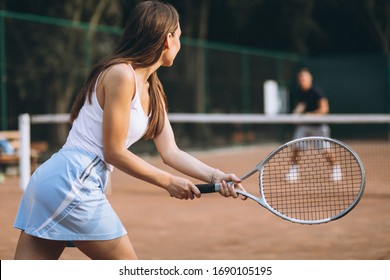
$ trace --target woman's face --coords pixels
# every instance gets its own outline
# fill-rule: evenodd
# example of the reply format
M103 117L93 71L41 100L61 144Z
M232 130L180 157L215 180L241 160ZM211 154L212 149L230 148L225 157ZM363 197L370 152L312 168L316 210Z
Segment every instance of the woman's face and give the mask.
M171 66L173 63L175 58L181 47L180 39L181 33L180 25L178 23L178 27L172 35L172 33L168 34L166 44L166 49L164 50L162 58L163 62L162 66Z

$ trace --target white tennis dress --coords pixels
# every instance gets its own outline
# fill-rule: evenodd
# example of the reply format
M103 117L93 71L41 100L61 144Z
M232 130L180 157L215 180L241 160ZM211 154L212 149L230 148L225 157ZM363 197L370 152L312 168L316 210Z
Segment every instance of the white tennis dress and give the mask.
M112 166L104 161L102 138L102 127L103 111L97 100L95 85L91 105L87 100L73 124L65 145L34 172L23 195L15 221L14 227L23 230L27 233L45 239L70 241L79 240L108 240L120 237L127 233L118 217L109 203L104 193L109 173L113 170ZM127 148L140 139L145 133L148 125L149 117L145 115L141 103L138 87L136 83L136 92L130 105L131 109L131 115L129 129L127 134L126 143Z

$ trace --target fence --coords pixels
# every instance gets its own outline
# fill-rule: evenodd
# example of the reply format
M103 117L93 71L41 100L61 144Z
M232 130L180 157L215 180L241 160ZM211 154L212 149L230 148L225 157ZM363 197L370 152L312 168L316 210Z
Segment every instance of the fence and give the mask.
M0 11L0 36L1 130L17 128L17 116L24 113L35 114L68 113L71 103L82 84L92 65L110 52L119 39L122 29L117 27L96 25L54 18ZM211 112L240 113L260 113L263 109L263 83L269 79L277 81L279 85L286 87L294 74L294 70L301 59L297 54L275 52L217 43L182 37L182 49L175 61L175 66L169 69L161 68L158 73L168 95L168 103L173 113L183 112L200 113ZM52 132L44 137L63 140L58 133ZM36 129L33 133L41 135L49 132Z
M284 102L278 113L289 113L295 87L295 69L302 65L311 67L315 75L315 80L325 91L329 99L332 114L388 114L390 110L390 60L387 56L377 55L331 57L304 57L291 53L281 53L199 40L183 37L181 50L172 68L161 68L158 72L167 94L170 113L257 114L265 114L266 100L264 86L268 80L275 80ZM25 113L32 115L68 113L72 102L92 65L111 51L121 33L121 28L108 26L96 26L85 23L53 18L0 11L0 105L1 111L0 130L18 129L18 116ZM49 129L37 125L31 133L32 139L44 139L57 146L64 142L69 127L65 125L57 125ZM179 133L191 135L191 142L197 144L204 143L204 138L211 138L208 132L210 128L198 123L195 130L192 124L177 124ZM372 129L365 127L365 133L387 133L387 126L383 124ZM230 124L216 128L221 134L232 129L237 129L237 124ZM338 126L332 131L343 133L345 129ZM281 127L275 129L284 133ZM252 126L245 123L245 128Z

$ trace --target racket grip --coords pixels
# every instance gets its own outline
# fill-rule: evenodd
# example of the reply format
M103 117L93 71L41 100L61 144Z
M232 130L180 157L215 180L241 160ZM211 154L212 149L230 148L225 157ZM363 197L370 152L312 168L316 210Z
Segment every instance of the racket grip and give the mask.
M200 191L202 193L212 193L217 192L219 191L221 187L220 184L216 183L217 184L210 183L212 184L196 184L196 186Z

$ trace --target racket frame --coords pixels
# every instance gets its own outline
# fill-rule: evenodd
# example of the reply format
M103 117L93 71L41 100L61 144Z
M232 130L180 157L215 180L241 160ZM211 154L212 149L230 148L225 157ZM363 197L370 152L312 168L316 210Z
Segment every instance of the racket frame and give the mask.
M245 196L255 201L274 214L284 219L295 223L306 224L318 224L325 223L336 220L344 216L354 208L360 200L364 191L365 186L366 176L362 161L355 151L346 144L338 140L326 137L315 136L305 137L293 140L283 144L274 150L265 158L259 163L249 172L240 178L243 181L259 171L259 187L261 196L258 197L250 193L239 190L236 190L237 193ZM266 201L263 186L263 171L265 166L270 159L281 150L289 146L296 145L296 143L304 141L323 141L332 142L343 147L351 153L356 160L361 172L361 182L359 191L354 200L346 209L331 217L315 220L305 220L289 217L280 212L275 209ZM221 188L220 182L215 184L201 184L195 185L200 189L202 193L218 192ZM232 182L228 182L228 184L232 184Z

